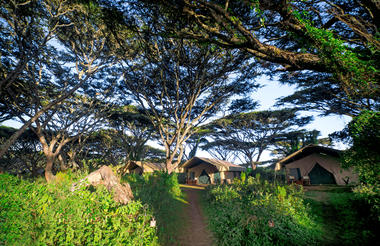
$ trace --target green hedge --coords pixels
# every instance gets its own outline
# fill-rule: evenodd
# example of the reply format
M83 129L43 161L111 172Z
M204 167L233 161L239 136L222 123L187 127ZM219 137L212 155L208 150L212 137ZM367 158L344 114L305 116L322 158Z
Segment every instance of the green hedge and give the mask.
M47 185L43 182L23 180L7 174L0 174L0 245L157 245L156 227L150 227L150 222L153 217L151 212L139 201L133 201L126 205L120 205L114 202L111 194L103 187L91 190L83 189L73 192L69 190L72 182L67 174L58 174L56 183Z
M250 177L246 180L235 180L232 185L228 185L210 186L207 190L204 203L209 219L209 225L217 240L217 245L284 245L317 245L321 234L321 230L309 214L309 207L304 204L302 197L302 191L292 186L278 186L265 181L261 182L259 174L256 178Z
M185 225L185 219L183 214L184 198L178 182L178 178L176 173L170 174L163 172L156 172L152 173L148 173L143 175L137 175L133 174L124 176L123 180L129 182L131 186L136 199L140 200L145 204L149 205L157 221L158 238L161 245L182 245L178 241L179 235Z

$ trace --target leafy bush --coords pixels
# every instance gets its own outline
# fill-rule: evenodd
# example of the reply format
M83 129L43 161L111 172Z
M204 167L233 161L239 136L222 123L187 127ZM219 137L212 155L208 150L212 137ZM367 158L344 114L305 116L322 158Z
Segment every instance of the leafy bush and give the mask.
M378 184L380 179L380 154L379 150L380 140L380 112L370 111L364 111L351 121L348 126L349 135L351 136L353 145L349 150L345 152L343 159L343 164L345 167L349 167L353 166L358 172L361 181L368 184Z
M133 174L124 176L123 179L129 182L131 186L136 199L141 200L144 204L148 204L152 210L157 221L158 237L161 245L165 245L178 243L178 234L184 225L184 219L182 218L183 198L178 181L177 173L168 174L164 172L155 172L153 173L147 173L141 176Z
M254 170L251 170L249 175L253 177L255 177L259 173L261 178L270 182L276 182L279 184L285 184L286 180L285 170L283 169L279 171L275 171L275 170L271 168L258 167Z
M126 205L120 205L114 202L112 196L103 186L91 191L87 189L83 189L71 192L69 188L72 182L69 174L58 174L56 183L47 185L43 182L23 180L6 174L0 174L0 244L11 245L157 245L156 229L150 226L150 222L153 218L152 213L139 201L133 201Z
M354 193L332 193L330 196L330 202L333 207L333 210L339 230L340 242L346 245L372 245L377 243L380 239L377 231L380 226L379 208L380 196L379 187L375 188L375 187L366 185L357 187L354 189Z
M320 229L310 216L308 207L303 203L302 194L302 190L292 186L279 186L271 184L266 181L262 182L258 174L256 178L248 177L245 183L238 179L231 185L226 186L222 185L207 188L205 204L210 223L210 227L218 241L217 245L315 245L320 237Z

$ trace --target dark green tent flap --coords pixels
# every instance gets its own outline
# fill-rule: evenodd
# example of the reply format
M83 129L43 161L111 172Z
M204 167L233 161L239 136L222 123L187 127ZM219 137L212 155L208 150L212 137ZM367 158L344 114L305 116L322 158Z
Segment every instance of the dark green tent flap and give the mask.
M312 170L310 171L309 175L311 184L336 184L335 178L334 177L332 173L327 170L317 163L316 163Z

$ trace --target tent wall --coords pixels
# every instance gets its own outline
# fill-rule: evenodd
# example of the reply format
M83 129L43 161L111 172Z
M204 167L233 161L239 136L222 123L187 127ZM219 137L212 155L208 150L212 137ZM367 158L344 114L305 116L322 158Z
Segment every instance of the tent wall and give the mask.
M194 167L190 168L186 168L188 171L188 178L190 178L190 173L193 172L194 172L194 177L198 179L204 169L210 177L211 182L213 183L214 181L214 173L218 171L216 167L207 163L202 163Z
M240 177L241 172L235 171L228 171L223 173L225 173L225 179L228 180L232 181L235 177Z
M344 180L349 176L349 183L358 182L358 176L351 171L353 170L341 169L339 159L332 157L328 155L324 155L316 153L314 153L305 157L285 165L288 174L291 168L299 168L302 176L308 176L310 171L312 170L316 163L317 163L328 171L333 174L335 180L338 185L345 185Z
M129 169L129 171L128 169L129 173L141 175L143 172L142 168L137 166L137 167L132 168L134 169Z
M135 164L128 167L127 172L130 173L140 174L145 173L151 173L155 171L150 167L147 165L142 164L141 166L138 166Z
M194 173L195 178L199 179L199 177L204 169L210 177L210 180L213 185L215 182L215 175L217 175L223 183L226 180L229 184L236 177L240 177L240 172L238 171L220 171L213 165L209 163L204 162L192 168L186 168L188 177L189 179L192 172Z

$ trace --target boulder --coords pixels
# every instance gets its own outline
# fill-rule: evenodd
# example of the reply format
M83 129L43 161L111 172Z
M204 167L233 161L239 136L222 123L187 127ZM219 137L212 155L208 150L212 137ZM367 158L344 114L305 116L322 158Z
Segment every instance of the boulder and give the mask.
M119 203L126 204L133 199L133 194L129 183L121 184L119 179L113 172L111 168L107 166L103 166L95 171L91 173L83 179L76 183L72 185L71 190L72 192L78 189L83 186L93 186L104 185L107 189L109 191L114 193L114 200Z

